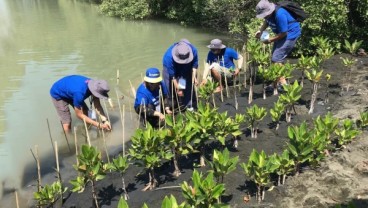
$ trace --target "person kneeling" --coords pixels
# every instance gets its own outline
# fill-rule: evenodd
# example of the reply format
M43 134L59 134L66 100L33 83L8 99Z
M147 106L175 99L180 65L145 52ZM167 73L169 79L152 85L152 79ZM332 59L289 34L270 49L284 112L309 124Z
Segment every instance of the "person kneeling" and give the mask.
M144 82L139 85L137 92L135 101L134 108L137 114L140 115L140 118L150 123L154 127L158 127L162 126L165 119L165 115L163 114L163 110L165 110L166 114L172 114L172 111L170 109L169 102L167 98L168 92L167 88L162 80L159 70L156 68L150 68L146 70L146 74L144 78ZM160 88L162 94L160 97ZM162 104L162 99L164 101Z

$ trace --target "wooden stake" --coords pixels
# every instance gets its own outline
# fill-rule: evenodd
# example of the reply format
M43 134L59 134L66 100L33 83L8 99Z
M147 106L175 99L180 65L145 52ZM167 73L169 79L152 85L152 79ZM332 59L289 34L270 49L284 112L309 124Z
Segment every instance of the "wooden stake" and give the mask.
M18 194L16 190L15 192L15 196L16 204L16 208L19 208L19 203Z
M178 90L175 90L176 98L176 100L178 104L178 108L180 115L181 113L181 109L179 101L179 97L177 91ZM173 84L175 82L173 81L172 81ZM174 78L172 79L174 80Z
M69 152L71 152L71 150L70 145L68 140L67 135L63 127L63 124L61 120L60 122L65 138L66 141L68 146Z
M55 154L56 168L57 173L59 182L62 183L61 179L60 170L59 163L58 150L57 141L54 142L55 149L54 154Z
M235 86L236 80L236 76L234 76L233 84L234 86L234 97L235 105L235 109L238 110L238 104L236 91L237 91Z
M107 108L106 103L104 99L101 100L103 100L103 104L105 109L107 118L111 125L111 122L108 109ZM117 99L119 99L118 97Z
M175 108L174 99L174 81L173 83L174 77L171 81L172 91L171 95L173 108L173 122L175 126L175 113L174 106ZM179 106L179 103L178 104Z
M162 89L161 84L159 87L159 97L160 103L162 106L164 116L166 119L166 113L164 101ZM164 125L166 129L166 122L164 122ZM160 123L159 121L159 129L160 127L161 121ZM161 106L160 107L161 109Z
M227 98L229 98L229 91L227 81L227 77L225 71L225 67L223 67L222 70L224 74L225 84L225 86ZM222 57L223 63L226 63L224 61L224 57Z
M104 129L100 130L102 131L102 135L104 147L108 163L110 163L109 153L107 148L105 136L105 130Z
M77 135L77 127L74 127L74 134L75 148L76 154L75 152L76 156L76 162L78 168L79 165L78 154L78 150Z
M195 91L196 95L196 102L198 108L198 100L199 102L198 95L198 90L197 86L194 86Z
M84 117L83 119L84 125L85 126L86 136L89 147L91 147L91 143L88 130L86 122Z

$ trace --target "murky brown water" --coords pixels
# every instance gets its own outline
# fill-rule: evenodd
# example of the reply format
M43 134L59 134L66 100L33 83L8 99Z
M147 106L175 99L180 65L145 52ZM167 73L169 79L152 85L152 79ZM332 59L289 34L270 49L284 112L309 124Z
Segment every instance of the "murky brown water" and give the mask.
M113 122L114 131L106 136L108 147L115 147L122 144L122 126L116 96L125 95L126 99L120 103L126 107L125 137L128 138L132 133L136 125L135 114L130 115L130 105L133 101L130 94L129 79L136 87L141 80L141 76L147 67L155 67L162 68L161 62L163 54L169 45L178 40L185 37L198 47L201 66L206 57L207 51L206 45L216 35L207 33L200 29L182 27L178 25L153 21L133 22L100 16L96 7L71 0L55 0L51 1L37 0L0 0L0 103L0 192L6 192L14 188L21 188L37 176L26 171L35 164L31 151L37 144L41 160L41 166L53 160L50 134L53 141L57 141L60 146L61 154L67 151L64 135L49 96L49 89L53 82L66 75L73 74L81 74L94 78L107 79L112 87L111 95L116 107L108 110ZM81 121L74 119L73 125L77 126L82 132L83 126ZM97 144L98 137L95 131L91 131L92 141ZM116 79L117 69L120 73L120 80L118 85Z

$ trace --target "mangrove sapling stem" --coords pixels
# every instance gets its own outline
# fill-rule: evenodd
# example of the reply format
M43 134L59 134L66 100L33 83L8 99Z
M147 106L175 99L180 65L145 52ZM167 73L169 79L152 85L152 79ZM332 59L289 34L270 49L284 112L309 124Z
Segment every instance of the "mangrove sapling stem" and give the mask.
M86 136L89 147L91 147L91 143L89 135L88 130L85 119L84 117L83 120L85 128Z
M282 185L281 179L281 175L278 175L278 186Z
M200 167L204 167L206 166L205 163L205 149L204 145L206 145L202 143L200 149Z
M129 196L126 189L125 182L123 174L122 175L122 189L124 193L124 199L127 200L129 199Z
M198 90L197 86L194 86L195 90L196 98L196 106L198 106L198 100L199 102L198 97Z
M257 185L257 191L256 198L258 202L259 203L260 203L262 199L261 198L261 186L259 185Z
M74 138L75 144L76 158L76 162L78 168L79 165L78 154L78 150L77 135L77 127L74 127Z
M263 201L265 197L265 187L262 187L262 196L261 200Z
M312 114L314 110L314 107L317 96L318 87L317 83L313 82L313 90L311 98L310 110L309 110L308 114Z
M278 95L277 84L277 79L274 83L273 81L273 95Z
M266 93L265 84L264 80L262 84L263 94L263 98L265 101L266 97Z
M213 92L212 95L211 94L212 97L213 105L216 109L215 97Z
M71 151L70 145L68 140L67 135L63 127L62 121L60 121L61 126L65 137L65 139L66 140L68 147L70 153Z
M178 158L179 160L178 155L174 147L172 150L172 151L174 155L173 160L175 170L174 171L173 176L178 177L181 175L181 172L179 168L178 160Z
M248 55L250 55L246 52L245 51L243 64L244 68L244 82L243 82L245 90L247 87L247 71L248 67L247 60L249 59Z
M15 196L16 204L16 208L19 208L19 200L17 191L15 191Z
M97 196L95 188L95 184L94 180L91 180L92 190L92 194L96 208L99 208L98 199L97 201Z
M286 174L283 174L282 179L282 184L285 184L286 176Z
M58 150L58 146L57 141L54 142L55 150L55 154L56 164L56 168L58 180L60 183L63 188L62 181L60 170L59 161ZM61 204L63 204L63 192L62 190L60 194Z

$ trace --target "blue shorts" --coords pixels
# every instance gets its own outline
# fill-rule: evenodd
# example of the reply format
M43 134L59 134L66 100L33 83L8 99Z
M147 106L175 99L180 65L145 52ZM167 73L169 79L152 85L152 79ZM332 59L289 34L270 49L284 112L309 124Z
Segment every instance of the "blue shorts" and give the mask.
M284 63L285 58L288 56L294 47L298 38L293 39L291 40L287 40L285 37L284 39L274 42L272 54L272 62L277 63Z

